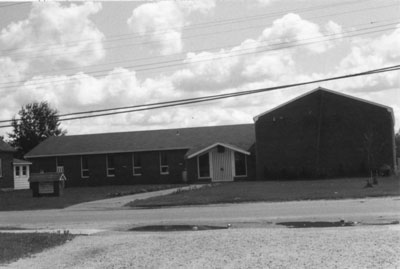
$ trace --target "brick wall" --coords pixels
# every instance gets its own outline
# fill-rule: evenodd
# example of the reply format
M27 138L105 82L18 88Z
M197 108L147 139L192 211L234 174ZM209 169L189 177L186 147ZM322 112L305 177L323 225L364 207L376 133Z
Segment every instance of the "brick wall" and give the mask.
M13 176L13 164L12 166L13 158L13 153L11 152L0 152L0 158L2 161L2 177L0 177L0 188L12 188L14 187Z
M184 156L187 150L169 150L167 154L169 169L169 174L161 176L160 169L159 151L139 152L142 165L142 176L133 176L132 153L121 153L113 154L115 166L115 177L107 176L106 163L106 154L101 154L87 155L89 168L89 178L81 178L81 156L67 156L57 157L63 159L64 167L64 173L67 178L66 186L92 186L103 185L132 184L177 183L182 182L182 173L185 168L185 163ZM32 172L40 172L41 169L45 172L52 172L56 171L56 157L48 157L44 158L31 158L32 164Z
M376 169L385 164L393 166L393 125L390 112L384 108L342 96L322 91L317 91L260 117L255 124L256 136L257 179L266 179L328 177L354 176L367 175L369 165ZM372 137L372 142L369 148L372 158L368 158L366 142L366 136Z

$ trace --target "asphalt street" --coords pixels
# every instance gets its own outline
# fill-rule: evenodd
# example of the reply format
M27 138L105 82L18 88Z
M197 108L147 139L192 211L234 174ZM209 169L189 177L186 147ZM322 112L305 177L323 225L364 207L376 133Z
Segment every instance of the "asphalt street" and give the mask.
M317 220L334 221L342 219L347 221L368 222L374 223L379 222L400 220L400 197L387 197L385 198L377 198L337 200L296 201L286 202L226 204L216 205L179 207L148 209L114 208L110 209L98 208L71 208L56 210L45 210L0 212L0 227L17 227L35 229L100 229L115 230L144 225L165 224L216 224L225 225L229 223L234 224L251 226L266 223L290 220L300 220L313 221Z

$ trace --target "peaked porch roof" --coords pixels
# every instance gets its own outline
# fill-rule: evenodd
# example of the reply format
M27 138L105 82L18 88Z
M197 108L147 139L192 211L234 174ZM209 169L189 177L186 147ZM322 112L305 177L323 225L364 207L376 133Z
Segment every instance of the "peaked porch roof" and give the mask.
M234 151L242 153L248 155L250 155L250 153L247 148L247 150L234 145L232 145L225 143L218 142L211 145L205 146L200 146L196 148L193 148L188 151L186 155L186 158L189 159L199 155L219 145L230 149Z

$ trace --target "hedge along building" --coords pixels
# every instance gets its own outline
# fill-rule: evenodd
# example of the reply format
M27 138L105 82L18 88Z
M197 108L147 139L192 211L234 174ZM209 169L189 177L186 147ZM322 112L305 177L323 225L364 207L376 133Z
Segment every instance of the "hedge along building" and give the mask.
M173 183L186 181L232 181L239 178L244 179L255 178L254 155L254 124L249 124L239 125L175 129L131 132L50 137L24 156L33 162L32 172L63 172L67 179L66 186L154 183Z
M290 178L331 177L356 176L368 175L371 170L376 171L390 169L396 171L394 131L394 118L392 108L322 88L318 88L297 98L255 117L257 169L257 178L262 179Z
M51 137L24 156L33 162L32 172L65 172L68 186L112 184L160 183L211 181L223 181L265 179L349 176L366 175L370 167L379 168L386 164L395 171L394 140L394 122L391 108L321 88L317 89L262 114L254 118L255 124L206 127L130 132Z

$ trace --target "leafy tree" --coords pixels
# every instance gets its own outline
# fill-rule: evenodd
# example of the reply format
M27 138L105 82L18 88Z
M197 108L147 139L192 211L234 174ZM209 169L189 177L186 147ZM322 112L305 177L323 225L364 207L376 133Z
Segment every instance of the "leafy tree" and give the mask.
M18 112L19 118L18 120L14 117L11 124L14 132L8 134L10 140L10 144L17 149L19 157L21 157L47 138L51 136L58 136L63 135L67 132L61 129L59 120L56 109L51 108L47 102L35 102L26 105Z

